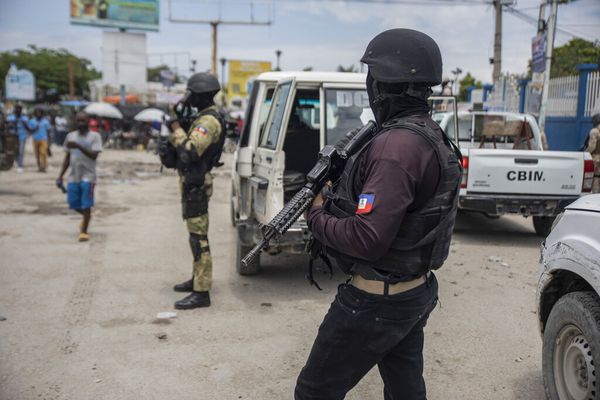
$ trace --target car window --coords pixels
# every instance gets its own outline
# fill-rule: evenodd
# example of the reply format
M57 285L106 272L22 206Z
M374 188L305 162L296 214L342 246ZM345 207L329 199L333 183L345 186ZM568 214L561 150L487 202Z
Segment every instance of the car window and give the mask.
M269 88L266 93L266 95L258 117L259 121L259 143L262 143L263 138L265 130L265 124L272 104L272 100L275 88Z
M367 92L363 89L326 89L325 93L326 105L325 111L326 125L326 144L334 144L348 132L363 125L373 117L369 104Z
M293 104L290 115L290 119L288 123L288 131L290 128L295 129L299 127L304 129L315 130L320 130L320 105L319 90L315 88L316 89L298 89L295 95Z
M491 147L487 143L498 148L533 149L538 147L530 125L522 116L515 115L476 114L473 125L474 132L473 137L474 142L479 144L484 147Z
M261 141L261 147L273 149L276 147L285 111L287 99L291 90L292 82L287 82L280 85L275 92L270 110L265 127L265 132Z

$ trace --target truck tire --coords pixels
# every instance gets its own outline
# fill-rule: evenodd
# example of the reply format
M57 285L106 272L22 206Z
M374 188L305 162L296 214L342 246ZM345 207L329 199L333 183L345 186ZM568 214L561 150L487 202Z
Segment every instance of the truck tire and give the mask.
M600 299L592 292L573 292L561 297L551 310L546 326L543 337L542 366L545 391L548 399L553 400L572 399L577 400L595 400L600 399L600 366Z
M258 273L260 269L260 254L256 257L252 263L246 266L242 265L241 261L246 254L252 249L252 246L246 246L242 244L242 240L240 238L239 231L240 227L238 227L238 234L236 248L236 270L238 274L246 276L249 275L254 275Z
M533 216L533 224L535 231L538 236L544 237L544 238L548 236L552 228L552 225L556 217L552 216L553 217L537 216Z

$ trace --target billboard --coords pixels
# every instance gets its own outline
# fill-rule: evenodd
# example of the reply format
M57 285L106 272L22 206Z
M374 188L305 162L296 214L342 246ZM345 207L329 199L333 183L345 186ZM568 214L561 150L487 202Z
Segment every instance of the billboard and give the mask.
M124 29L135 29L153 31L159 31L159 0L70 0L70 20L72 24L119 28Z
M248 95L248 81L263 72L272 71L271 62L261 61L228 60L228 64L229 72L227 86L227 92L228 96L240 96L244 97Z
M126 85L140 88L145 87L147 79L146 33L112 32L103 31L102 52L102 80L104 84L114 86Z
M35 101L35 76L28 70L22 69L18 69L15 64L11 64L11 65L5 78L5 98L8 100L14 100Z
M546 34L544 33L536 36L532 39L532 60L531 69L533 73L541 73L545 71L546 57L546 51L547 43Z

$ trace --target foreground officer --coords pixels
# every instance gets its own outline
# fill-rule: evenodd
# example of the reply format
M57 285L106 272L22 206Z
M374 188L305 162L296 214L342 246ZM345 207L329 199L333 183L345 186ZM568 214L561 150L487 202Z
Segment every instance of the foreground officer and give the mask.
M160 151L161 160L167 168L177 168L180 178L182 205L182 215L189 233L189 242L193 258L193 278L174 286L174 290L180 292L192 292L186 297L174 303L176 309L188 309L210 306L209 292L212 281L212 263L208 241L209 218L208 213L208 202L212 192L212 176L210 172L214 166L218 166L225 135L224 122L214 103L213 98L220 89L220 85L215 77L206 73L197 73L188 80L186 96L176 108L177 118L168 125L172 132L169 137L169 142ZM192 123L188 122L189 116L194 114L195 110L199 111Z
M295 395L296 400L317 399L342 399L373 366L377 365L385 385L384 399L426 399L426 392L423 377L423 329L430 313L437 303L438 285L432 270L440 267L447 257L456 214L457 196L461 177L460 154L429 115L428 97L432 87L442 80L442 61L438 46L429 36L413 30L393 29L381 33L370 42L361 61L368 65L367 88L371 108L380 129L374 139L348 161L341 179L333 184L333 195L317 196L307 215L308 226L315 237L337 261L342 270L352 276L350 283L339 286L337 295L322 323L306 364L298 377Z

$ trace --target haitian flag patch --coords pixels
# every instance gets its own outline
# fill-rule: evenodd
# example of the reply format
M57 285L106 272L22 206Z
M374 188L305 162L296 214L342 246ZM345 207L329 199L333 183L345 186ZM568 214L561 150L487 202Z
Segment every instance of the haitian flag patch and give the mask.
M374 201L375 195L373 194L362 194L359 196L358 205L355 214L367 214L371 212L373 208Z
M197 125L194 130L199 133L203 135L204 136L208 133L207 129L200 125Z

